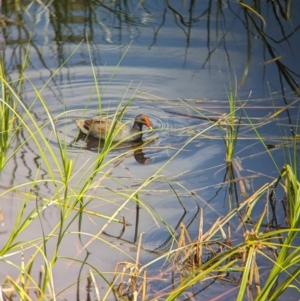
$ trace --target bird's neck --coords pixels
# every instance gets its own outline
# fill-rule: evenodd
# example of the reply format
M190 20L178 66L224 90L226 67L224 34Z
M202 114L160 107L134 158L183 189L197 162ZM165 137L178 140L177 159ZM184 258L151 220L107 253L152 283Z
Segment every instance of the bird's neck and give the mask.
M144 125L135 121L132 127L132 131L133 131L137 132L142 130L142 126Z

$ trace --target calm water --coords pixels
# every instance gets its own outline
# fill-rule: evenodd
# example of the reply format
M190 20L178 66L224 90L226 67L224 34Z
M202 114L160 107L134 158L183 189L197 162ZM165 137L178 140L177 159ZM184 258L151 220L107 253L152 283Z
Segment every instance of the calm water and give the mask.
M282 137L291 137L290 126L297 130L299 110L298 94L300 65L297 52L300 46L299 27L300 2L293 0L290 21L284 18L283 9L275 0L262 4L260 8L264 21L242 8L236 1L115 1L93 2L79 1L67 2L53 1L48 7L27 1L18 9L10 2L3 1L1 11L5 18L6 26L1 29L1 55L7 75L11 81L17 81L22 77L26 78L20 90L22 101L32 114L52 146L52 151L60 158L59 147L51 126L46 124L49 119L40 100L36 96L33 85L39 90L55 120L60 141L66 145L68 156L74 161L74 174L70 182L70 187L86 178L85 172L98 157L97 144L93 140L74 142L78 131L72 119L99 115L101 105L101 114L113 113L121 102L123 106L132 98L123 120L131 122L138 113L148 114L155 130L144 135L146 141L154 140L138 152L131 152L117 165L108 164L106 168L115 181L100 174L95 178L96 186L86 209L111 216L124 201L124 195L128 195L146 179L159 174L159 178L140 191L139 197L145 204L136 223L135 203L129 203L120 213L132 225L125 230L122 239L117 239L123 226L113 223L106 229L107 233L92 241L90 235L82 236L82 244L88 244L88 263L98 267L101 272L112 272L117 262L131 260L121 250L135 257L136 235L144 231L141 262L146 263L168 248L170 235L165 223L178 234L180 221L185 222L195 239L198 227L198 206L204 209L205 230L219 217L225 215L234 204L229 201L228 186L224 185L225 167L225 148L222 136L225 132L207 120L197 118L202 114L216 119L229 111L227 98L230 80L237 90L241 108L236 115L242 116L238 142L235 152L236 165L241 167L236 177L247 177L246 192L250 194L263 184L278 176L278 171L286 161L282 147L272 150L276 165L251 128L247 115L255 123L263 122L271 114L293 102L286 110L258 129L267 144L282 144ZM56 188L47 182L47 171L33 139L26 141L28 134L22 127L11 145L9 153L12 157L1 173L1 196L0 203L5 220L1 233L1 245L7 241L24 200L22 192L35 191L38 200L52 197ZM53 205L43 211L42 220L37 220L18 237L18 241L34 239L50 231L59 220L59 210ZM76 263L63 260L54 269L56 292L76 281L78 276L85 277L90 269L86 265L82 272ZM77 235L78 227L76 222L71 225L59 249L59 255L83 260L86 254ZM107 221L94 216L84 215L81 232L95 235ZM231 285L216 284L205 291L204 300L232 289ZM9 188L35 180L39 180L35 187L19 187L14 193L3 194ZM16 277L20 271L4 264L0 275ZM74 298L75 286L61 295L69 299ZM117 150L108 155L106 162L122 154L124 150ZM40 257L33 268L36 276L43 261ZM24 74L19 71L25 60L29 54L29 61ZM179 152L186 142L203 130L203 135L193 140ZM36 202L28 202L28 213L36 207ZM20 265L21 255L10 258ZM233 300L238 292L234 289L229 295ZM54 239L49 242L50 253L55 243ZM154 210L156 216L150 216L148 209ZM106 288L99 278L99 287ZM60 178L54 164L53 171ZM18 153L13 152L23 143Z

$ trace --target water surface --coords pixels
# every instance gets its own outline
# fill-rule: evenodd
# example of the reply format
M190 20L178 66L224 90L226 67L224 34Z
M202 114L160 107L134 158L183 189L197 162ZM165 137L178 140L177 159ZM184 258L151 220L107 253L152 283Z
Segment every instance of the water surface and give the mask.
M26 78L18 91L24 105L28 108L50 143L55 157L60 158L59 141L65 146L66 152L74 164L73 175L68 185L77 192L100 154L96 143L91 139L74 142L79 130L71 119L111 114L130 103L122 121L131 123L135 116L141 113L149 115L155 131L145 133L144 140L149 142L138 150L128 148L126 156L123 149L112 151L104 160L105 167L94 179L94 188L86 199L86 209L100 214L111 215L115 213L127 197L148 179L151 183L139 190L138 196L143 205L137 216L136 202L129 202L117 216L130 224L123 234L121 224L111 223L102 235L93 239L107 220L88 214L83 215L80 229L85 235L78 236L78 222L72 222L59 249L59 256L84 260L86 251L83 246L91 253L87 260L90 265L97 266L101 272L112 272L117 262L135 258L138 235L143 232L143 250L140 260L142 264L148 262L169 248L173 231L178 236L180 222L184 222L193 236L197 237L199 208L204 209L205 223L204 230L244 199L238 185L238 198L233 203L229 196L229 182L225 180L226 170L225 127L215 125L215 121L229 112L228 97L230 86L237 91L237 119L241 116L238 141L234 157L238 171L237 178L244 178L248 196L265 183L277 177L278 172L286 161L284 150L289 150L290 144L273 149L270 154L249 124L254 123L266 144L280 145L284 138L291 138L290 126L297 130L299 107L298 97L299 85L299 61L295 52L299 47L299 3L294 1L289 21L279 13L277 2L271 1L260 6L264 21L244 10L238 3L230 1L194 1L188 2L130 1L82 2L62 3L54 0L48 7L29 2L22 4L20 14L9 2L3 1L2 13L11 20L1 32L1 54L7 76L13 83ZM1 241L6 242L24 201L24 192L33 191L37 201L30 200L27 205L28 213L55 196L56 186L48 180L48 171L34 142L25 127L21 126L8 152L11 158L1 173L1 207L6 220ZM29 241L51 231L60 219L58 207L54 203L18 237L18 241ZM90 268L85 264L82 271L77 263L63 258L54 270L56 293L76 281L79 274L86 276ZM229 290L233 286L216 284L205 292L207 299ZM54 134L48 115L33 86L38 90L48 107L58 132L58 139ZM295 102L276 117L266 122L268 116L288 105ZM19 272L8 265L1 270L13 277ZM72 299L75 291L73 286L61 295ZM37 274L43 261L39 258L33 268ZM54 174L59 182L60 174L51 158ZM48 244L50 254L55 245L54 237ZM28 65L22 74L21 69L26 59L29 54ZM34 186L17 186L37 180ZM9 187L19 187L11 193L5 193ZM229 294L234 300L237 292L234 288ZM98 279L100 287L106 292L105 284ZM31 128L30 119L22 115ZM153 273L158 267L154 266L148 270ZM33 252L30 247L27 257Z

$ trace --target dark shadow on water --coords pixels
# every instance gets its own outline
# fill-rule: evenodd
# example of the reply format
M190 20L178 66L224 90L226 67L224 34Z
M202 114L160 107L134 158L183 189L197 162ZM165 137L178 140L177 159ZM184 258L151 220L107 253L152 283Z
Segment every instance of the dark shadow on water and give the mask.
M104 145L104 141L96 138L92 136L89 136L80 132L76 138L70 143L70 146L73 147L94 152L100 152ZM125 143L121 144L114 148L115 151L119 151L122 150L126 151L132 149L135 160L140 164L147 164L149 159L149 158L145 157L145 155L143 151L144 142L142 140L141 142L129 143ZM77 143L80 142L80 144Z

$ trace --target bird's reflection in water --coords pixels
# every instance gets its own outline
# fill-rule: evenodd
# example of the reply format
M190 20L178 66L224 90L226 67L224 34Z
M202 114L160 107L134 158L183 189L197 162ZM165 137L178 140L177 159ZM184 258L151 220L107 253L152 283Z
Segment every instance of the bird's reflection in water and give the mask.
M104 145L104 141L96 138L92 136L84 134L80 131L78 135L70 144L70 146L95 152L95 151L99 152L103 146ZM149 158L146 158L142 148L144 144L141 140L140 142L130 143L125 143L121 144L114 148L114 150L126 150L131 149L133 150L133 154L136 161L141 164L147 164Z

